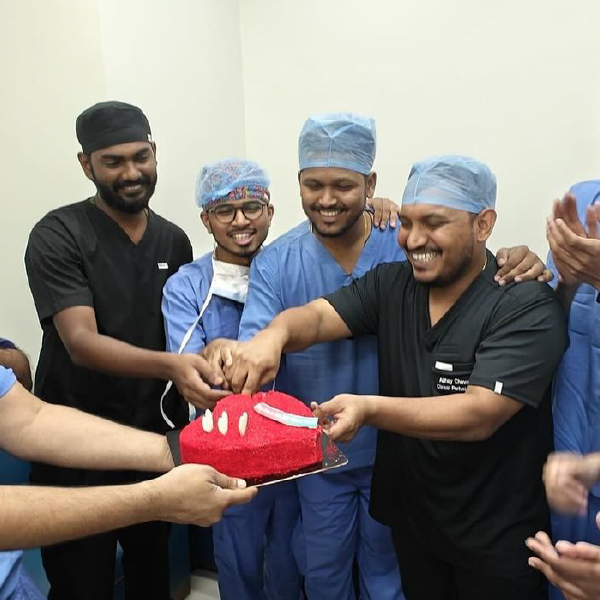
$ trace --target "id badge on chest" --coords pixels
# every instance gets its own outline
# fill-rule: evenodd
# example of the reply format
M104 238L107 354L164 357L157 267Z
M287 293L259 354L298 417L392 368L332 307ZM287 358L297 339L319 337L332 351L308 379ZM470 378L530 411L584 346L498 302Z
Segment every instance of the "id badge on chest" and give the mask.
M434 363L432 369L432 381L435 392L439 395L446 395L466 392L468 386L474 363L455 362L448 359L434 359Z

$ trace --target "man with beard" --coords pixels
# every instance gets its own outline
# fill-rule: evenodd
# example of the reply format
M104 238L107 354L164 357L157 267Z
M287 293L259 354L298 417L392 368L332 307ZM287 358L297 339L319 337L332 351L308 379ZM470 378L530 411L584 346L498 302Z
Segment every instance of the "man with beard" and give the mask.
M215 242L215 250L184 266L168 280L164 288L162 306L168 349L172 352L198 353L211 341L217 338L236 338L247 292L250 263L266 239L274 210L270 202L268 174L254 161L228 158L205 166L199 174L196 189L196 201L201 210L201 221ZM224 520L213 528L214 555L218 570L220 595L223 600L252 600L263 597L273 600L293 600L300 595L300 577L289 546L299 509L295 487L291 481L265 487L248 510L237 507L228 510Z
M321 405L311 403L333 439L346 442L360 435L367 426L380 429L371 495L371 515L391 527L405 594L409 600L540 599L548 597L544 580L528 568L524 538L533 531L548 528L549 515L541 479L542 467L552 441L549 390L552 376L566 345L564 314L551 289L537 282L501 287L495 282L496 262L485 246L495 222L495 178L484 164L466 157L446 156L426 160L414 165L404 194L399 241L410 262L382 264L336 292L307 305L284 311L251 341L234 346L228 377L233 387L249 391L275 377L284 351L287 367L297 351L352 336L354 343L378 336L380 394L342 394ZM350 379L345 388L354 392Z
M376 148L374 119L350 113L311 116L304 125L299 138L299 183L303 209L309 219L279 238L258 255L251 265L249 292L240 327L240 340L249 339L283 309L305 303L349 283L380 262L402 259L403 254L396 244L394 228L376 228L364 205L375 193L376 174L371 172ZM349 465L329 475L315 475L297 480L302 522L296 546L309 600L332 598L347 600L354 597L352 570L355 557L358 561L362 597L383 600L398 600L403 597L389 531L371 518L367 511L372 467L375 451L375 429L366 428L359 437L343 449L349 459ZM275 388L293 395L305 402L326 400L339 391L351 388L358 393L375 393L377 389L377 351L375 337L355 341L342 341L317 347L289 357L274 384Z
M228 392L211 390L207 382L220 383L204 359L194 354L178 355L165 352L165 340L160 308L163 286L168 277L192 259L191 244L183 231L147 208L156 184L156 149L146 117L138 107L119 102L104 102L91 107L77 117L76 133L83 150L77 156L85 174L95 184L97 192L92 198L51 211L32 229L25 257L28 278L43 332L42 348L35 380L35 393L48 402L66 405L145 430L163 432L167 429L158 410L164 380L173 380L184 398L200 406L211 405ZM112 599L116 545L119 540L124 552L125 585L127 598L169 598L168 524L153 522L43 549L43 563L51 585L50 598ZM107 485L143 478L142 474L63 469L37 463L32 468L31 482L49 485ZM170 412L179 423L184 422L188 409L180 402Z
M381 230L372 226L370 213L364 210L366 201L375 193L376 174L371 171L375 156L375 124L373 119L349 113L311 116L304 125L299 138L299 181L302 204L308 220L279 238L256 257L251 266L249 291L240 327L240 340L248 340L285 309L304 304L347 285L381 263L405 260L393 229ZM368 509L377 430L365 426L350 444L341 445L350 460L346 468L297 480L302 516L302 533L299 548L306 577L306 590L310 600L329 599L349 600L354 598L353 563L358 563L360 594L364 598L397 599L402 594L389 530L371 518ZM378 393L377 340L373 335L318 345L297 353L286 355L281 370L269 372L276 388L294 395L305 402L324 401L341 392L369 395ZM499 276L541 277L543 267L535 255L519 248L516 252L498 251L505 266ZM239 377L233 382L233 390L253 391L259 386L251 370L248 382ZM212 343L217 360L226 355L225 342Z

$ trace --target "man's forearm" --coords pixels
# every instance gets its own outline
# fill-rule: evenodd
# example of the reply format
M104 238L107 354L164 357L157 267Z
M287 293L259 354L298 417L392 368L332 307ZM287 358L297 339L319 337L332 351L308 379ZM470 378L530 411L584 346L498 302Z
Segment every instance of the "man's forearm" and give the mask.
M434 440L457 441L479 441L489 438L499 426L520 408L519 403L512 401L516 406L510 406L506 413L498 414L493 409L483 406L480 398L474 394L468 393L419 398L398 398L378 396L367 396L367 406L366 423L377 428L413 437Z
M39 461L66 467L83 467L93 469L125 469L164 472L174 467L165 437L157 434L134 429L70 408L43 402L16 384L0 401L0 445L9 452L26 460Z
M344 322L332 306L325 299L318 299L303 306L286 310L273 319L267 329L272 335L276 335L284 352L291 352L300 351L318 343L331 341L347 337L351 334Z
M88 306L73 306L53 315L53 322L71 359L75 364L89 369L123 377L158 378L171 381L177 362L177 356L171 353L140 348L109 336L99 333L93 308Z
M23 548L59 542L115 529L132 524L145 522L157 518L155 501L149 481L137 484L122 486L112 486L89 488L55 488L36 486L0 486L0 550Z
M79 334L74 342L70 344L68 349L72 359L77 365L93 370L124 377L145 378L159 378L165 380L173 379L173 364L176 359L176 355L171 353L151 350L140 348L114 338L97 333L85 331Z

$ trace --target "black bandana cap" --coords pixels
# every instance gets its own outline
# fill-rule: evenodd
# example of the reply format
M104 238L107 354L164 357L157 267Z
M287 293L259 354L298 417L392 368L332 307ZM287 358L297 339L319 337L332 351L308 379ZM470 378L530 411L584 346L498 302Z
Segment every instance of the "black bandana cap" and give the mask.
M147 142L152 142L151 132L148 120L140 108L126 103L115 101L108 101L95 104L81 113L76 119L76 132L77 138L82 147L83 153L88 155L95 151L119 144L142 141Z

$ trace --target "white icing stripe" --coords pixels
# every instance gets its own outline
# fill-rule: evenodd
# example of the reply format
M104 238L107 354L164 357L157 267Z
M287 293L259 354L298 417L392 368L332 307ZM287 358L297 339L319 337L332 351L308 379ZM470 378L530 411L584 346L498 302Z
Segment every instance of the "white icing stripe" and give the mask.
M314 429L316 429L318 425L318 419L315 417L307 417L284 412L263 402L261 402L254 405L255 412L272 420L274 420L283 424L295 427L304 427Z

